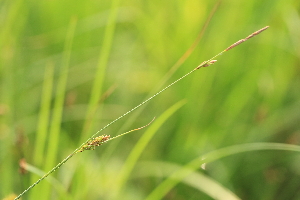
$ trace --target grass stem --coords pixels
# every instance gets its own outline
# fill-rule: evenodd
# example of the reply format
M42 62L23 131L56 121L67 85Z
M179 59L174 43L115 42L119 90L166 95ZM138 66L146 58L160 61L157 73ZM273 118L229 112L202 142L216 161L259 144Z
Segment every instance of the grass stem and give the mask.
M68 156L62 161L58 164L32 185L18 196L14 199L16 200L18 199L35 186L41 181L60 167L65 163L72 157L77 153L86 145L97 135L105 129L113 124L122 118L126 116L135 110L148 102L169 88L183 79L202 67L207 67L215 63L217 61L214 59L221 55L225 52L235 47L249 39L257 35L270 27L268 26L265 27L251 34L244 39L238 41L234 43L224 50L210 59L201 63L201 64L189 72L173 82L158 92L141 103L135 107L125 113L108 124L94 134L83 143ZM110 139L111 140L119 137L120 136L125 135L123 134L122 134ZM126 134L135 130L140 130L138 129L144 128L143 127L124 133Z

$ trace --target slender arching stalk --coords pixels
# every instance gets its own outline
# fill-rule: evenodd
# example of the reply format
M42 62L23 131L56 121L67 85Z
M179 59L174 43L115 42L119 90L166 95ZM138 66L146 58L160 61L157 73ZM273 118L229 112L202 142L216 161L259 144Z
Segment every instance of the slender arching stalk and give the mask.
M207 67L213 64L218 60L214 59L226 52L242 43L251 38L257 35L270 27L269 26L265 26L267 27L262 28L246 37L246 38L239 40L228 47L227 48L210 59L201 63L201 64L192 70L173 82L155 94L125 113L108 124L94 134L83 143L62 161L53 168L38 180L19 195L14 199L16 200L18 199L44 179L50 174L52 173L60 167L65 163L78 152L82 152L84 150L88 150L96 148L94 147L100 145L110 140L115 139L119 137L134 131L139 130L149 125L154 119L148 124L145 126L135 129L132 130L111 138L108 137L110 136L104 135L97 137L95 136L97 135L105 129L113 124L122 118L126 116L135 110L148 102L169 88L197 70L203 67Z

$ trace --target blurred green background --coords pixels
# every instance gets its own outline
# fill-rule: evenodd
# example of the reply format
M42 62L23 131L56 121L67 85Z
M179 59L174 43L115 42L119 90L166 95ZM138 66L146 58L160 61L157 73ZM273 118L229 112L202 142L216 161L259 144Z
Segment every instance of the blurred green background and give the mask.
M100 133L113 136L147 124L155 116L156 120L147 128L109 142L93 151L87 151L77 154L53 174L24 195L21 199L120 199L124 200L145 199L300 199L300 154L292 151L278 151L274 146L267 151L253 151L267 146L260 142L273 142L300 145L300 0L264 0L240 1L234 0L212 1L208 0L154 1L133 0L71 1L1 0L0 5L0 92L0 198L18 195L90 137L94 133L162 88L226 48L233 43L268 25L268 30L222 55L214 65L198 70L140 108ZM201 166L202 155L216 150L220 158ZM233 147L238 151L227 157L225 147ZM248 143L255 143L253 150L243 152ZM193 167L185 166L194 160ZM186 175L171 174L178 171Z

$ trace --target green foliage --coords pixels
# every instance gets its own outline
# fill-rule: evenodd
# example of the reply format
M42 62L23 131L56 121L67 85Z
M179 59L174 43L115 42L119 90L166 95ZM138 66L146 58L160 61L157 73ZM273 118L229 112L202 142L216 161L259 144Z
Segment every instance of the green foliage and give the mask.
M300 52L299 29L300 25L299 2L295 0L211 1L207 0L163 1L104 1L39 1L5 0L0 3L0 93L0 199L22 192L104 126L125 113L162 88L193 69L236 41L265 26L271 26L267 31L229 51L212 66L198 70L145 105L107 128L100 134L114 136L144 125L156 116L156 120L148 127L139 131L106 143L92 151L85 151L77 154L64 165L24 195L22 199L124 199L162 198L167 199L211 199L222 194L241 199L299 199L299 153L292 151L298 148L287 144L299 144L300 121L299 64ZM201 160L204 155L216 156L204 165ZM260 149L267 149L270 151L256 151Z

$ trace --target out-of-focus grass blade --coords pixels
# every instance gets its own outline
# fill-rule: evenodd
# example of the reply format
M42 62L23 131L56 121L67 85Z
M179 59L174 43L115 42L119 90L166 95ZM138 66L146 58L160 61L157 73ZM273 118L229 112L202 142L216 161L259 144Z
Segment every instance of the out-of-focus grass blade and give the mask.
M188 185L200 191L201 191L209 196L214 199L225 200L239 200L240 198L236 196L233 192L223 186L219 183L208 176L199 172L185 168L186 172L190 174L182 180L183 183ZM150 176L163 177L161 178L168 177L176 171L182 170L182 166L176 164L164 162L156 161L150 161L148 162L143 162L137 166L137 172L135 175L139 178Z
M128 179L132 171L138 160L138 159L144 150L147 145L154 136L157 131L163 124L168 119L180 108L184 105L186 101L185 100L181 100L175 104L167 110L159 117L152 124L143 135L137 143L132 150L125 163L121 171L119 176L119 180L116 184L116 188L115 186L116 191L113 193L117 196Z
M190 175L191 171L195 171L203 164L209 163L222 158L232 155L240 153L247 152L262 150L278 150L293 151L300 152L300 146L287 144L277 143L251 143L247 144L244 144L231 146L216 150L205 155L197 158L193 160L182 168L171 175L157 187L153 191L147 198L147 200L158 199L162 199L174 186L180 182L189 175Z

